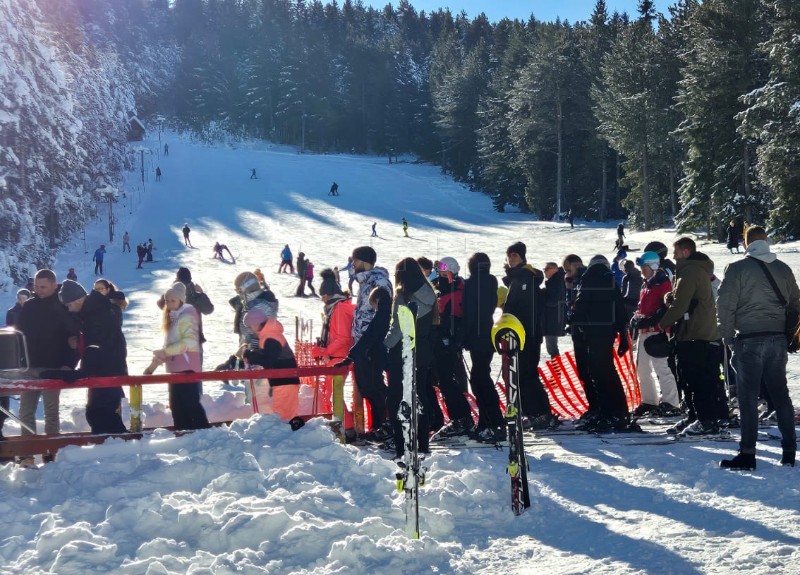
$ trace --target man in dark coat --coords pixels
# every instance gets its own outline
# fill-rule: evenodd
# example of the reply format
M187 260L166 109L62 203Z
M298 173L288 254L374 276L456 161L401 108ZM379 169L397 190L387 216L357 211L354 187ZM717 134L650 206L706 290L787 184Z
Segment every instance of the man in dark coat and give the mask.
M589 405L589 416L584 419L584 428L593 431L627 428L630 421L625 393L614 363L613 346L616 336L620 335L620 342L616 354L623 356L630 348L622 294L616 286L609 262L603 255L593 257L576 290L571 328L578 374L582 382Z
M497 295L498 281L490 272L491 263L486 253L474 253L468 261L469 277L464 283L462 332L464 348L469 351L472 367L470 375L470 386L475 397L479 412L479 421L471 436L480 441L493 442L502 441L505 437L504 418L499 406L499 398L491 373L491 363L495 352L491 334L493 323L493 315L497 305Z
M68 370L74 368L78 360L78 337L80 333L79 323L60 302L58 296L59 287L56 280L56 275L52 270L42 269L35 274L34 285L35 296L26 302L18 318L17 329L25 335L29 357L29 365L34 368L55 369ZM30 429L36 429L36 412L40 396L43 400L45 419L45 434L56 434L60 432L59 402L60 390L21 392L19 412L20 418ZM21 434L30 434L23 426Z
M545 285L544 337L547 352L551 359L559 355L558 338L565 335L566 315L566 289L564 281L565 271L554 262L547 262L544 267Z
M503 312L513 314L522 324L525 330L525 347L519 354L520 389L523 412L528 418L528 426L538 430L549 427L554 423L549 400L538 373L538 367L543 339L544 289L540 287L544 278L543 272L527 264L525 243L517 242L507 248L506 256L507 268L503 282L508 288L508 294L503 307Z
M17 291L15 305L7 310L6 319L6 327L13 327L17 324L19 316L24 305L31 296L30 291L24 288Z
M93 290L89 295L79 283L68 280L64 280L58 297L71 313L76 315L80 322L84 345L83 354L79 370L63 373L61 378L70 381L88 377L121 376L128 375L126 359L126 342L120 325L112 308L113 304L104 295ZM127 431L121 417L121 400L124 394L121 386L101 388L89 388L86 410L86 418L93 434L122 433Z

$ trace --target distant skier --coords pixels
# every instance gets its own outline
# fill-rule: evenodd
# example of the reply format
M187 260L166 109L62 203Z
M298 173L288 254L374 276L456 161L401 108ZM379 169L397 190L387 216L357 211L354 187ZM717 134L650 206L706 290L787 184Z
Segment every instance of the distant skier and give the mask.
M164 156L168 156L169 152L169 148L167 143L165 143L164 146Z
M311 294L316 297L317 295L316 291L313 285L314 273L314 264L310 260L306 260L306 283L311 291Z
M374 222L373 221L372 228L372 232L371 237L377 237L376 224L378 223Z
M225 244L221 244L217 241L214 246L214 259L220 259L226 261L222 251L227 251L228 255L230 256L230 260L235 263L235 259L233 255L229 249Z
M254 168L251 169L250 179L258 179L256 173L256 169Z
M409 237L408 230L408 223L405 217L403 217L402 220L402 225L405 237Z
M71 280L73 281L77 281L77 275L74 268L70 267L66 277Z
M156 169L155 175L156 173L156 182L160 182L161 177L162 173L159 166Z
M153 238L149 238L147 243L146 246L146 262L153 262L153 257L154 243L152 239Z
M190 235L190 231L191 231L189 226L186 222L182 230L185 245L189 247L193 247L191 243L189 235Z
M339 195L338 190L338 185L335 181L333 183L328 194L330 196L337 196Z
M125 230L123 237L123 253L126 251L130 253L131 252L130 239L129 233Z
M287 243L281 252L281 261L278 273L283 273L288 266L289 270L289 273L294 273L294 266L292 262L293 256L290 248Z
M143 269L142 264L147 254L147 250L146 245L143 243L137 245L137 254L138 260L137 269Z
M621 221L617 228L617 237L618 235L617 241L615 247L618 250L622 250L624 246L624 240L625 236L624 229L624 225Z
M570 208L568 212L567 218L571 228L574 228L574 217L573 210Z
M105 245L101 245L95 252L93 256L93 260L95 263L95 269L94 271L95 275L103 275L103 264L104 256L106 252Z
M739 230L736 224L735 220L731 220L729 226L727 230L727 248L729 249L730 253L734 253L734 248L736 251L735 253L740 253L739 248L740 237L739 234Z

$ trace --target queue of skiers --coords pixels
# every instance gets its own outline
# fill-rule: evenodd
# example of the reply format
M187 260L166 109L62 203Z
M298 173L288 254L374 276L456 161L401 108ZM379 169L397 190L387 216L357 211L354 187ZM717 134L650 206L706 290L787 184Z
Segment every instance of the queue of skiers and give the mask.
M558 355L559 337L571 336L577 372L588 406L574 427L591 432L637 431L636 418L646 415L681 417L667 433L690 436L711 435L732 424L729 401L737 398L742 436L738 455L719 464L728 469L754 469L759 397L767 399L782 434L783 464L795 464L794 412L786 383L786 308L800 312L800 290L790 269L770 252L764 228L751 225L744 238L745 256L727 267L722 283L714 273L714 264L687 236L674 241L671 261L665 244L653 241L633 260L618 242L614 265L601 253L587 259L572 253L540 270L530 264L526 243L516 242L506 248L501 282L493 274L489 255L476 252L468 259L466 279L456 258L404 257L390 270L378 264L378 253L370 246L355 247L345 268L350 272L348 289L342 289L337 268L321 270L319 292L325 320L312 356L325 365L352 364L354 384L371 409L371 426L363 437L401 455L404 448L397 412L405 385L397 307L413 303L416 309L415 377L421 412L418 421L418 449L428 451L430 438L462 436L493 444L505 440L505 423L491 367L495 352L491 331L495 309L514 315L525 329L525 345L518 354L524 429L547 430L560 425L538 371L543 343L550 359ZM127 373L121 315L125 298L109 281L97 280L90 295L76 282L67 279L59 289L50 269L36 274L36 298L21 289L10 316L28 337L33 367L76 366L78 334L99 350L85 350L80 370L49 373L68 380L89 375L123 375ZM248 364L269 368L298 366L278 317L278 301L260 270L239 273L234 282L233 331L239 335L239 347L219 369L234 369ZM164 347L155 351L148 373L165 363L170 374L202 370L202 315L214 311L207 295L191 281L190 271L183 267L158 304L163 308ZM170 385L170 404L177 427L189 429L209 426L200 401L200 383ZM87 412L93 432L115 432L124 428L117 415L122 389L91 390ZM633 350L643 403L630 412L614 356L625 356ZM270 381L274 409L284 420L297 416L299 379ZM59 329L43 338L27 311L41 309L59 319ZM313 265L301 251L297 255L298 295L304 295L314 278ZM48 432L57 432L57 396L44 402ZM24 402L23 420L30 424L38 397ZM289 245L281 251L279 272L292 265ZM470 390L477 406L477 420L465 394ZM41 349L62 354L56 359L39 357ZM439 391L450 422L446 423L434 388ZM471 369L465 368L464 351L469 353ZM355 281L358 293L349 292Z

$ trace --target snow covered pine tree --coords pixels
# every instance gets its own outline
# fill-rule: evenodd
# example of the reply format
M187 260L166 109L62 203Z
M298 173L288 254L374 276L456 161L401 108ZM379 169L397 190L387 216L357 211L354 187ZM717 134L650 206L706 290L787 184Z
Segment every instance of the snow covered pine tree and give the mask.
M492 338L497 352L501 355L503 378L506 384L507 407L505 415L509 445L509 457L507 471L511 479L511 501L514 514L519 515L530 506L529 490L527 476L528 467L523 444L522 407L519 380L519 352L525 346L525 330L518 318L511 314L502 314L492 329Z
M405 493L406 535L410 538L419 540L419 487L424 484L426 470L420 466L417 437L418 414L420 407L416 390L415 331L415 311L416 305L412 303L408 306L400 305L397 312L402 339L403 377L403 397L398 412L398 419L403 430L404 452L402 461L398 461L399 470L396 474L397 490Z

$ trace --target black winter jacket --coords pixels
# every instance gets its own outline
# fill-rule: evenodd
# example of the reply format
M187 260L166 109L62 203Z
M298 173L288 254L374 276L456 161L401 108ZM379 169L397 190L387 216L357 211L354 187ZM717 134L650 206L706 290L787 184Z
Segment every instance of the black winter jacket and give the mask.
M564 280L565 276L564 270L559 268L549 279L545 280L545 300L544 335L549 336L561 336L565 334L566 316L566 288Z
M622 295L615 283L613 273L605 265L597 264L586 269L576 290L571 326L573 335L592 337L613 336L618 333L624 333L626 329L626 317Z
M526 263L516 267L508 269L503 280L509 291L503 309L504 313L512 314L521 322L525 330L526 342L531 342L539 344L543 341L544 306L545 302L544 289L540 287L544 277L542 272Z
M80 311L77 315L80 320L83 337L84 349L80 371L82 377L128 375L126 359L127 351L125 338L118 320L113 309L114 305L105 296L93 290L86 299Z
M17 329L25 334L31 367L58 369L63 366L74 367L78 361L78 352L70 348L67 341L69 337L80 335L79 320L59 301L57 293L47 298L33 297L26 302L18 318ZM96 292L98 296L103 297Z
M491 333L493 322L493 315L497 305L497 297L498 279L487 271L483 270L471 275L464 283L462 332L464 348L476 352L488 353L494 351Z

